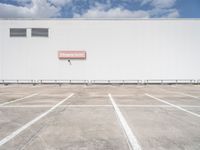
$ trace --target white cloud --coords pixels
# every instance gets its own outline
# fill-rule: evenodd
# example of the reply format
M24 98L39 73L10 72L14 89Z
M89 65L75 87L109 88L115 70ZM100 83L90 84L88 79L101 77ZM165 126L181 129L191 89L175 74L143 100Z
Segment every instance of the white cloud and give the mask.
M77 18L83 17L84 18L148 18L149 16L148 12L141 10L136 11L132 11L125 9L124 9L120 7L115 8L111 8L111 4L109 2L107 5L105 4L96 3L94 7L90 8L88 11L81 15L76 13L75 15L74 13L74 17Z
M131 11L120 8L112 8L114 9L110 9L106 11L107 10L99 9L91 9L87 11L87 12L82 15L78 14L74 14L74 17L92 18L148 18L149 16L148 12L140 10L136 11Z
M153 0L152 2L152 6L156 7L157 8L169 8L173 7L176 1L177 0Z
M86 18L148 18L152 17L159 18L172 18L179 17L179 13L178 10L170 8L167 8L173 4L169 2L171 0L168 0L168 2L167 4L166 0L162 0L166 2L159 2L158 1L160 0L142 0L145 1L155 1L156 5L153 9L147 10L137 10L133 11L125 9L121 7L112 8L111 5L108 5L96 3L96 5L91 8L84 13L83 14L79 14L75 13L74 16L74 17L79 18L81 17Z
M73 1L74 0L48 0L49 4L50 3L56 6L60 7L65 5ZM28 4L26 3L31 3L35 1L33 0L16 0L19 4L24 5ZM37 0L41 2L42 2L46 1L47 3L47 0Z
M180 16L179 12L175 9L171 9L173 10L169 10L168 14L165 16L162 17L171 18L176 18Z
M56 6L60 7L65 5L73 1L71 0L49 0L49 2L50 2Z
M141 5L149 4L154 7L157 8L170 8L174 6L176 2L176 0L136 0L137 2L141 2Z
M59 13L60 9L52 5L46 0L32 0L32 2L31 4L27 4L24 6L17 6L9 4L4 4L0 3L0 17L4 17L2 18L9 17L7 18L13 17L11 18L18 17L35 17L39 18L52 17L56 17L60 15ZM22 0L27 2L29 0Z
M24 17L25 13L26 15L28 11L28 8L22 7L18 7L13 5L5 4L0 4L0 17L4 18L9 17Z
M24 4L32 2L32 0L17 0L15 1L21 4Z
M175 18L179 17L179 13L177 9L165 9L161 8L163 9L157 8L155 8L149 11L151 17L160 18L160 17L163 18Z
M95 6L91 5L94 4L94 3L88 3L89 7L89 9L83 7L83 8L85 12L81 11L81 13L78 13L75 3L74 4L75 0L16 0L19 5L20 3L20 6L11 4L0 3L0 17L5 18L25 17L34 18L40 18L57 17L61 16L61 10L66 6L70 6L72 11L72 17L98 18L139 18L162 17L169 17L173 18L175 17L179 17L179 13L177 9L173 8L176 2L176 0L123 0L121 1L133 2L137 2L141 3L142 7L144 5L152 6L152 8L148 10L144 10L140 9L136 10L130 10L126 9L122 6L115 7L114 8L111 0L108 0L104 1L104 4L96 3ZM85 4L87 0L83 0L81 1Z

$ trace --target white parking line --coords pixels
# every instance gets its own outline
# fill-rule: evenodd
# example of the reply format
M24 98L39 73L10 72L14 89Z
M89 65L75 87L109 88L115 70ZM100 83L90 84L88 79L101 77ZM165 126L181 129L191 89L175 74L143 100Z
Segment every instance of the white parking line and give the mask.
M156 100L164 103L176 108L183 111L193 115L197 117L200 117L200 115L190 111L179 106L173 104L161 99L147 93L145 95L152 98Z
M127 94L128 95L120 94L112 94L113 97L135 97L135 95L131 94L133 95Z
M7 102L0 104L0 106L2 106L12 103L23 100L29 98L30 98L39 94L40 93L35 93L30 95L29 95L18 99Z
M92 107L112 107L112 105L62 105L61 108L62 106L67 107L75 107L73 108L79 107L77 108L84 107L82 108L87 107L85 108Z
M5 106L0 106L0 108L21 108L19 107L24 108L30 108L28 107L33 108L43 108L48 107L52 107L55 105L7 105ZM73 107L77 108L75 107L79 108L84 107L82 108L87 107L85 108L92 107L114 107L111 105L61 105L57 107Z
M164 89L160 89L163 91L172 93L181 95L186 96L197 99L200 99L198 96L195 96L187 93L181 92L176 92Z
M136 138L132 132L129 126L128 125L127 121L126 121L117 105L112 97L111 93L110 95L109 93L108 95L114 108L116 114L118 118L125 133L128 139L129 147L132 150L141 150L141 147L138 142Z
M0 108L49 108L55 106L53 105L7 105L3 106L0 106ZM141 108L166 108L164 107L169 108L174 106L166 105L118 105L118 107L123 107L138 108L136 107ZM61 105L57 107L66 107L81 108L87 108L102 107L113 107L113 105ZM200 105L178 105L181 107L196 108L200 108Z
M179 94L193 98L198 99L199 99L199 97L189 94L188 94L181 92L176 92Z
M37 117L31 121L27 123L23 126L12 133L6 137L1 140L0 142L0 146L4 145L6 143L12 139L23 131L27 128L29 127L38 121L42 118L44 117L55 109L60 105L70 98L71 97L73 96L73 93L69 95L69 96L58 103L42 114Z
M174 106L166 105L118 105L118 107L135 107L148 108L157 108L168 107L172 107ZM199 108L200 106L196 105L180 105L180 107L194 107Z

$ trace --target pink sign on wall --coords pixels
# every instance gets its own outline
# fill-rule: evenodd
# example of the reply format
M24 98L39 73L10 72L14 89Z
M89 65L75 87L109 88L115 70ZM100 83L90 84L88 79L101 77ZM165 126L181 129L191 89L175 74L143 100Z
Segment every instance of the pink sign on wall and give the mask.
M61 59L86 59L86 51L59 51L58 54L58 58Z

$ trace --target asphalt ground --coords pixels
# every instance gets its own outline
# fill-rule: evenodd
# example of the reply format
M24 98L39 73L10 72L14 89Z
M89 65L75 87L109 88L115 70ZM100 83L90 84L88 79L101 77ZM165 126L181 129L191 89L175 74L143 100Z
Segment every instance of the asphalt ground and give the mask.
M12 85L6 86L0 85L0 150L130 150L200 150L200 85L105 85L67 85L63 86L49 85Z

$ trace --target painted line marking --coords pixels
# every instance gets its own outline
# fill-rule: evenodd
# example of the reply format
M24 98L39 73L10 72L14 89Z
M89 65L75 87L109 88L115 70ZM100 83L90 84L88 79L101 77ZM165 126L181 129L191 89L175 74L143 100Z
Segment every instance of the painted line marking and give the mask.
M116 114L118 118L125 133L128 139L128 144L130 149L133 150L141 150L141 147L138 142L135 136L132 132L127 122L121 112L119 108L115 102L111 94L109 93L108 95L114 108Z
M12 103L23 100L29 98L33 97L39 94L40 93L35 93L30 95L29 95L18 99L7 102L0 104L0 106L2 106Z
M174 104L173 104L161 99L147 93L145 95L154 99L161 102L169 105L183 111L193 115L197 117L200 117L200 115L190 111L181 107Z
M61 108L62 106L67 107L112 107L112 105L65 105L67 106L62 105Z
M199 97L189 94L181 92L176 92L179 94L193 98L198 99L199 99Z
M0 108L44 108L46 107L47 108L55 106L53 105L7 105L3 106L0 106ZM118 107L128 107L132 108L130 107L136 108L136 107L140 108L138 107L145 108L166 108L164 107L169 108L174 106L166 105L118 105ZM113 105L61 105L57 107L67 107L82 108L99 107L113 107ZM200 106L196 105L178 105L181 107L187 107L196 108L200 108Z
M170 108L168 107L172 107L174 106L166 105L117 105L120 107L135 107L148 108L160 108L164 107L165 109L165 107ZM178 105L181 107L195 107L199 108L200 106L194 105Z
M186 96L197 99L200 99L198 96L195 96L187 93L181 92L176 92L164 89L160 89L163 91L175 94L177 94L181 95Z
M24 108L22 107L26 108L28 107L37 108L48 107L52 107L55 105L7 105L5 106L0 106L0 108L21 108L19 107ZM111 105L61 105L57 107L79 107L77 108L84 107L114 107Z
M74 95L73 93L69 95L69 96L58 103L42 114L37 117L31 121L25 124L25 125L13 132L9 135L1 140L0 142L0 146L1 146L8 142L23 131L38 121L44 117L55 109L60 105L66 101L67 100Z
M123 95L117 94L119 95L114 95L112 94L113 97L135 97L135 95L127 95L121 94Z

